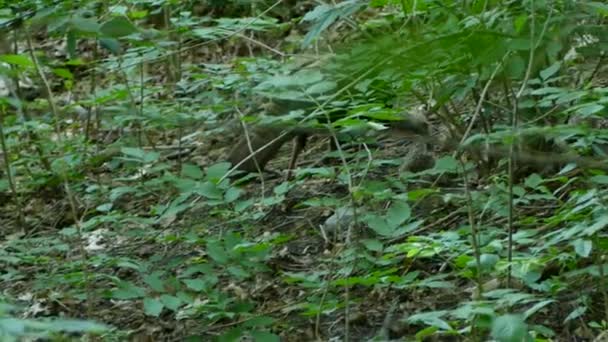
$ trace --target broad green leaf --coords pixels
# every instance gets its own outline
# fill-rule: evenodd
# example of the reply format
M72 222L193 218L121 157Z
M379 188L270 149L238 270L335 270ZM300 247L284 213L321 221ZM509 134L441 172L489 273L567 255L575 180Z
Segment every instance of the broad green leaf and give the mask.
M596 232L602 229L608 225L608 215L602 215L601 217L590 226L588 228L584 229L583 233L588 236L594 235Z
M541 71L540 72L540 77L545 81L556 73L560 69L561 65L559 62L557 62L555 63L549 67Z
M149 286L155 291L160 292L164 292L165 290L164 285L165 287L164 282L161 278L159 272L155 272L153 273L148 275L144 275L143 278L144 282Z
M124 16L117 16L102 24L100 28L100 32L104 35L108 37L114 38L118 38L126 36L131 34L137 32L137 28Z
M123 51L121 43L116 39L112 38L100 38L99 41L100 46L108 50L115 55L120 55Z
M182 176L198 180L198 179L202 179L204 174L203 173L201 169L197 165L189 164L184 164L181 171Z
M575 241L571 242L571 244L574 248L576 253L580 256L585 258L589 256L591 254L592 248L592 241L590 240L576 239Z
M98 22L91 18L86 18L79 16L74 16L69 21L69 25L71 26L71 30L84 33L99 34L101 26Z
M52 70L54 74L64 79L65 80L72 80L74 79L74 75L68 69L64 68L54 68Z
M524 313L524 317L527 318L531 317L537 312L548 305L553 303L556 301L552 299L548 299L550 300L545 300L538 303L527 309Z
M426 337L430 337L434 335L439 329L439 328L434 326L430 326L423 329L417 332L415 336L416 337L416 341L424 341Z
M152 298L144 298L143 302L144 306L144 311L147 315L155 317L158 317L162 311L162 310L164 306L159 300Z
M514 21L514 27L516 32L519 33L521 32L528 20L528 15L522 14L518 16L517 16Z
M78 332L82 333L85 332L98 333L109 330L111 328L106 325L94 322L82 320L60 319L55 319L50 322L50 326L48 330L51 331L64 332L68 333L73 332Z
M219 342L239 342L241 341L241 337L243 337L244 332L243 328L237 327L238 328L234 328L230 329L226 332L219 336L217 340Z
M269 326L275 323L276 319L266 316L258 316L243 322L242 326L250 328L251 327L264 327Z
M112 291L111 294L112 298L117 299L123 300L128 299L135 299L143 297L146 291L142 288L137 286L130 282L121 282L120 287L117 289Z
M212 199L221 200L223 195L221 190L218 188L216 184L208 181L203 183L195 189L196 192L201 195L209 199Z
M306 92L312 95L321 94L325 94L336 89L337 85L335 82L331 81L325 81L318 83L311 86L306 90Z
M604 110L605 106L595 103L591 103L583 105L576 110L576 113L581 115L585 117L595 114Z
M458 162L454 158L450 156L446 156L436 160L434 168L436 171L443 172L457 172L458 170Z
M528 334L528 327L521 315L516 315L511 314L502 316L496 318L492 324L491 334L498 342L520 342L525 341L525 339Z
M142 149L138 148L122 147L121 152L126 155L134 158L143 163L149 163L158 160L160 157L160 153L152 151L148 152Z
M576 308L571 312L568 315L564 320L564 323L577 319L582 316L587 311L587 307L581 306L580 306Z
M203 291L207 289L207 284L204 280L200 278L195 278L197 279L184 279L183 281L189 289L199 292Z
M541 185L543 182L543 178L539 175L535 173L526 178L525 183L525 185L533 189L537 189L539 185Z
M386 218L388 225L394 228L398 227L400 225L410 218L411 214L411 210L407 202L401 201L395 201L388 210Z
M160 296L160 300L166 308L167 308L173 311L177 311L182 303L181 299L175 296L164 294Z
M269 332L257 331L251 331L250 333L253 338L255 342L280 342L281 340L279 336Z
M230 187L225 193L224 197L225 203L231 203L237 200L243 192L242 190L236 187Z
M493 269L499 260L499 256L494 254L483 254L480 256L480 260L481 268L484 270L488 270Z
M20 66L26 68L30 68L34 66L33 62L27 56L23 55L17 55L8 54L4 55L0 55L0 61L13 65Z
M380 241L376 239L365 239L361 240L361 242L366 248L367 249L371 251L378 252L382 251L384 247L381 241Z
M214 182L215 183L224 176L228 171L231 167L230 163L226 162L221 162L208 167L206 171L207 177L206 179Z
M444 311L432 311L434 312L419 313L411 316L406 320L411 323L419 323L421 322L427 325L436 327L440 329L448 331L453 329L445 320L441 318L447 313Z
M220 241L215 240L213 241L209 241L206 246L208 255L217 262L221 264L225 264L229 261L229 256L226 252Z
M113 206L113 204L111 203L105 203L96 207L96 210L100 212L106 212L104 213L110 212Z
M580 3L584 6L588 6L594 10L599 14L605 17L608 17L608 4L598 1L588 1L590 2L586 2Z
M236 277L241 279L245 279L251 276L252 275L248 272L242 267L237 265L233 265L228 267L227 270L230 274Z
M395 229L395 227L390 226L381 216L373 215L372 215L366 219L366 221L370 228L376 232L378 234L384 236L391 236Z

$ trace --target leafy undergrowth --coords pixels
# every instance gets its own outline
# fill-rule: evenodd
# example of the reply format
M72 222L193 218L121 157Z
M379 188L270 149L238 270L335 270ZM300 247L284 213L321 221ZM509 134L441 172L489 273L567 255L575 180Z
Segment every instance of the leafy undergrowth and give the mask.
M102 340L280 341L387 341L391 340L602 341L608 329L606 170L606 68L604 64L606 5L594 1L568 2L421 2L351 1L321 6L277 4L263 8L236 3L229 6L138 2L107 7L91 1L78 9L62 4L29 13L38 4L24 0L22 8L8 8L0 27L15 32L17 55L0 40L2 85L0 96L2 166L0 223L5 236L0 243L0 305L0 332L1 338L38 337L59 341L98 338ZM312 129L315 134L299 161L293 178L286 180L287 145L261 175L234 172L225 158L244 136L259 138L258 125ZM413 137L384 134L385 128L422 110L430 131ZM9 85L27 77L40 81L40 98L27 98L25 84ZM336 150L326 151L327 139L340 140ZM27 29L47 27L40 40ZM302 37L295 22L308 24Z
M449 156L439 160L433 169L417 174L398 172L400 159L384 159L405 147L401 144L374 152L374 174L365 175L367 163L351 163L349 171L355 182L350 196L345 172L330 165L300 169L294 181L252 179L238 188L228 181L216 182L227 170L225 163L207 167L204 171L193 165L184 165L182 176L167 175L140 180L125 177L107 191L110 198L123 197L116 205L98 205L96 213L82 222L84 244L79 245L75 228L40 229L32 237L8 238L3 245L3 260L8 266L3 275L3 288L27 308L28 316L52 315L93 319L120 328L105 338L147 336L156 340L208 339L219 336L224 340L248 334L261 341L273 340L276 335L287 341L322 339L349 334L352 340L399 338L438 334L456 337L473 333L466 329L490 329L492 317L504 317L506 327L517 327L518 317L502 316L504 312L521 311L533 332L541 336L580 334L580 316L600 323L603 316L601 283L582 279L601 279L599 268L588 261L592 242L585 237L602 228L602 221L592 224L582 223L594 217L600 195L596 189L581 190L582 180L571 177L542 178L536 174L531 175L515 190L519 231L514 235L513 286L504 287L507 190L501 179L479 179L476 188L471 189L471 204L477 213L484 295L477 299L476 266L467 208L457 164ZM43 217L58 217L57 200L37 211ZM168 182L180 190L172 195L162 191ZM345 213L333 225L328 218L334 211ZM444 187L431 184L442 173ZM314 154L321 147L315 146L304 157ZM193 201L190 192L198 194Z

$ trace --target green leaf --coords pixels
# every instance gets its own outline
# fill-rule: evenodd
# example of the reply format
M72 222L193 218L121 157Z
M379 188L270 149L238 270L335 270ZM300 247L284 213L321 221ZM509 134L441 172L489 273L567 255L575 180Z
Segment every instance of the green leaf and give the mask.
M116 39L112 38L100 38L99 41L100 46L108 50L115 55L120 55L122 52L122 46L120 42Z
M197 292L205 291L208 287L207 288L207 284L203 279L199 278L195 278L197 279L184 279L183 281L186 286L190 289Z
M274 194L279 195L279 196L282 195L286 194L290 189L291 187L289 182L282 182L282 183L274 187L273 190Z
M110 212L113 206L113 204L111 203L105 203L96 207L96 209L97 211L106 213Z
M564 322L568 322L576 319L582 316L587 311L587 307L581 306L580 306L576 308L571 312L568 315L564 320Z
M508 59L505 69L510 77L515 79L520 78L525 74L526 67L526 63L525 61L521 56L517 55L513 55L512 57Z
M432 327L427 327L417 332L415 336L416 337L416 341L424 341L426 337L430 337L434 335L439 330L437 327L431 326Z
M324 81L319 83L318 83L311 86L306 90L307 93L313 95L321 94L325 94L330 92L334 90L337 86L336 82L332 81Z
M458 170L458 162L454 158L450 156L446 156L436 160L434 168L436 171L443 172L457 172Z
M19 55L7 54L5 55L0 55L0 61L13 65L20 66L24 68L29 68L34 67L34 65L32 61L28 57L24 55Z
M177 311L177 310L180 306L182 303L181 299L175 296L164 294L160 296L160 299L164 306L173 311Z
M154 290L158 292L164 292L164 282L160 277L160 272L155 272L153 273L148 275L144 275L143 278L144 282Z
M561 63L557 62L545 69L540 72L540 77L545 81L556 73L560 69L561 65Z
M242 190L236 187L230 187L225 193L224 197L225 203L231 203L237 200L243 192Z
M371 215L365 219L369 227L373 230L378 234L384 236L392 236L393 232L395 231L394 227L390 226L381 216L375 215Z
M570 243L574 248L576 253L580 256L583 257L587 257L591 254L592 248L592 241L590 240L589 240L578 239Z
M447 331L452 330L452 327L441 317L447 313L444 311L432 311L434 312L419 313L411 316L406 320L411 323L419 323L421 322L427 325L439 328Z
M232 275L236 277L241 279L245 279L251 276L252 275L243 268L243 267L236 265L234 266L229 266L227 269L228 272Z
M590 226L588 228L584 229L583 233L588 236L594 235L596 232L602 229L608 225L608 215L602 215L601 217Z
M62 319L52 320L52 323L48 330L51 331L63 332L65 333L78 332L82 333L85 332L98 333L106 331L110 329L108 326L101 324L89 321L80 320Z
M541 185L543 182L543 178L539 175L535 173L526 178L525 183L525 185L533 189L537 189L539 185Z
M521 33L522 29L523 29L525 24L528 20L528 15L524 14L517 16L513 22L515 30L517 33Z
M499 260L499 256L494 254L483 254L480 256L480 260L481 268L484 270L488 270L492 269L496 265Z
M389 226L396 228L407 220L411 217L411 210L407 202L401 201L395 201L388 210L386 219Z
M126 155L134 158L142 163L149 163L158 160L160 157L160 153L152 151L148 152L142 149L138 148L122 147L121 152Z
M492 325L491 334L497 341L502 342L520 342L524 340L528 334L527 329L527 325L521 315L516 315L510 314L508 315L500 316L493 321Z
M243 337L244 331L242 328L239 327L230 329L225 333L219 336L217 340L219 342L239 342L241 341L241 337Z
M226 264L229 260L229 256L226 252L220 241L209 241L206 246L208 255L217 262L221 264Z
M184 164L181 171L181 175L189 178L198 180L203 178L203 173L201 169L197 165L189 164Z
M162 310L164 306L159 300L151 298L146 298L143 300L144 308L144 312L149 316L158 317L162 311Z
M196 192L201 195L209 199L214 199L218 200L222 199L223 194L222 193L221 189L218 188L216 184L208 181L203 183L195 189Z
M111 293L112 298L117 299L123 300L128 299L133 299L140 298L144 296L146 291L141 287L136 286L130 282L119 282L119 289L113 290Z
M275 323L276 320L274 318L267 316L258 316L244 322L242 325L244 327L249 327L247 328L256 327L262 327L269 326Z
M72 80L74 79L74 75L71 73L69 69L61 68L54 68L52 70L54 74L66 80Z
M591 103L583 105L576 110L576 113L581 115L584 117L590 116L599 112L603 111L605 107L602 105L595 103Z
M101 26L96 20L89 18L85 18L80 16L76 16L71 18L67 24L71 26L71 31L81 32L82 33L99 34Z
M104 35L108 37L114 38L118 38L123 37L129 35L138 31L136 27L124 16L117 16L102 24L100 28L100 32Z
M216 183L226 174L231 167L230 163L226 162L221 162L223 163L218 163L211 166L207 168L207 179Z
M255 331L251 331L250 333L253 338L255 342L280 342L281 340L279 336L269 332Z
M587 6L594 10L599 14L607 18L608 14L608 4L597 1L588 1L590 2L586 2L582 3L583 6Z
M382 242L376 239L365 239L361 240L361 242L368 250L376 252L380 252L382 251L384 247Z

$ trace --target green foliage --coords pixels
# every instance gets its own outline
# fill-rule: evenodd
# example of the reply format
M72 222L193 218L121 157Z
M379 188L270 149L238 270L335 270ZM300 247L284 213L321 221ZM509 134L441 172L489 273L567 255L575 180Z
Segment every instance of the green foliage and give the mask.
M421 340L449 336L476 340L527 341L606 332L604 307L608 216L606 209L606 100L604 55L608 7L598 1L345 1L328 4L275 4L265 1L203 1L57 2L51 5L27 0L1 8L0 29L16 32L19 54L2 46L0 75L12 89L25 90L24 80L46 76L53 106L42 98L29 102L9 91L0 101L2 144L2 220L6 237L0 244L3 292L11 300L18 298L49 316L75 315L117 323L117 332L84 321L23 319L8 309L0 311L0 334L7 340L33 336L52 337L77 332L117 338L144 325L137 316L154 326L183 326L189 329L153 339L237 340L274 341L302 335L302 322L313 321L315 338L366 340L386 323L405 326L396 338ZM341 148L325 155L337 162L301 165L291 181L228 178L230 167L216 150L218 144L235 145L231 121L327 129L340 140ZM451 138L440 144L436 135L421 142L433 145L434 166L418 172L401 169L402 160L382 151L413 150L412 146L394 148L373 134L411 114L422 107L434 131L450 132ZM336 329L356 326L358 312L365 316L365 329ZM19 44L32 39L35 59ZM536 164L520 157L531 151ZM391 314L386 298L398 302ZM132 321L123 320L126 306ZM297 56L286 55L297 45Z

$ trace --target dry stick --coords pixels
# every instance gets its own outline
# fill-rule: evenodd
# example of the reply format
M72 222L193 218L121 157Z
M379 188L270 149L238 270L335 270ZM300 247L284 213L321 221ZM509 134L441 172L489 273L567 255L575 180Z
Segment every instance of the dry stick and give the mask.
M63 179L64 190L67 195L75 225L77 229L78 242L77 244L83 259L83 278L85 283L85 287L87 302L87 316L92 318L92 293L90 277L87 265L88 259L88 255L84 247L83 242L81 219L83 219L78 217L75 197L71 190L68 178L64 171L59 171ZM35 54L31 36L29 31L26 27L25 32L26 41L31 59L35 69L43 84L47 95L47 100L54 118L55 124L55 129L57 132L57 140L62 150L64 146L64 140L60 133L60 128L59 123L60 119L58 111L54 101L53 94L49 83L41 67Z

